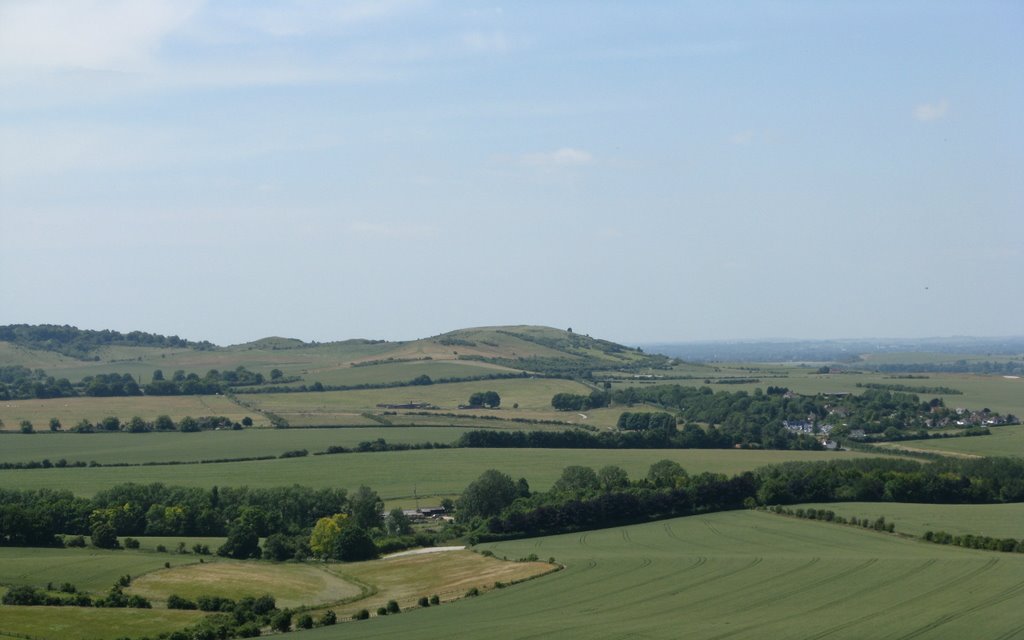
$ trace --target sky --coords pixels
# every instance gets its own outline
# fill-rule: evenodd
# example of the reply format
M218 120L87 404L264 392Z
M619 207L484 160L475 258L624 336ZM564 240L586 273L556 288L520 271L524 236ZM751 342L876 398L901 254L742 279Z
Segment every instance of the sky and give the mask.
M0 0L0 323L68 324L91 329L141 330L230 345L273 335L320 341L354 338L413 339L471 326L538 323L628 343L698 340L1022 335L1024 320L1024 4L1014 1L532 2L161 0Z

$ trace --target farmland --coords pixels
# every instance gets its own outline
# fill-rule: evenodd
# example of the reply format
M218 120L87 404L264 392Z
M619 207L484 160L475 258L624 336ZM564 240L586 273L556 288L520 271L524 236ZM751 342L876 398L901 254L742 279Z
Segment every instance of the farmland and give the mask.
M959 455L984 456L1024 456L1024 426L1017 426L992 427L990 435L977 437L921 440L908 440L895 443L885 443L877 446L882 450L889 449L914 449Z
M100 490L125 482L148 483L156 482L194 487L229 486L271 487L301 484L313 487L341 487L353 489L362 483L372 487L391 505L412 503L414 486L418 495L440 497L458 494L485 470L494 468L527 478L534 489L542 490L550 487L565 466L576 464L597 467L612 464L620 465L633 478L643 477L652 463L662 459L675 460L692 474L707 471L732 474L769 464L791 460L824 460L863 457L870 454L842 452L751 450L662 450L437 449L429 450L343 454L260 461L188 465L8 470L0 471L0 488L73 488L76 494L88 496Z
M1010 637L1020 629L1019 609L1024 603L1024 558L1013 554L999 554L938 546L844 526L791 519L758 512L732 512L575 534L484 545L498 556L550 555L568 567L561 572L476 599L330 630L311 631L308 638L385 638L413 634L418 638L448 638L454 628L472 629L474 636L494 638L558 638L571 631L575 637L616 638L627 637L678 638L683 628L687 638L856 638L885 636L895 638Z
M798 505L802 507L831 510L841 516L874 519L884 517L886 521L895 523L897 532L920 537L927 531L943 531L953 534L966 534L988 536L998 538L1024 538L1024 503L996 504L955 504L947 505L904 503L886 503L845 502L841 503L821 503Z
M467 429L560 431L572 425L613 432L621 412L665 411L663 407L616 399L613 406L575 411L554 411L550 399L559 392L585 398L596 388L678 384L731 392L784 386L800 394L859 393L870 384L954 388L964 393L941 395L946 405L1024 414L1019 378L935 373L910 379L868 371L819 373L819 367L788 364L693 364L677 362L549 328L507 327L465 330L422 340L392 343L359 340L315 345L275 337L229 348L196 349L113 346L98 349L92 361L0 343L0 360L77 379L99 373L131 373L143 386L157 368L166 375L246 368L268 378L217 395L86 397L2 401L1 406L0 463L95 462L94 466L0 470L0 489L68 489L82 497L127 482L203 488L301 486L350 490L364 484L377 492L387 508L432 505L457 496L489 468L527 479L533 493L551 490L566 467L617 465L636 481L658 460L673 460L691 474L710 472L731 475L786 461L839 460L879 456L884 449L863 452L762 449L564 449L444 448L315 455L331 446L353 448L365 442L453 444ZM883 627L887 637L956 637L982 628L985 636L1008 637L1021 630L1013 615L1023 603L1022 556L939 546L857 528L748 511L733 511L583 533L479 545L500 558L554 557L566 569L507 589L494 587L552 570L547 562L506 563L467 551L351 563L237 561L188 553L193 544L219 548L224 538L183 536L141 537L139 550L0 548L0 588L70 581L93 593L102 593L123 574L134 576L128 592L153 599L154 611L107 611L63 608L60 616L43 617L30 607L5 606L0 612L0 639L6 634L80 638L154 634L186 626L203 614L164 610L168 595L241 597L271 591L283 606L307 608L317 615L330 607L346 620L354 611L399 601L405 614L309 632L306 637L451 637L453 629L472 629L475 637L624 636L717 638L774 637L864 637ZM821 504L847 517L887 518L900 534L919 535L927 530L1020 538L1024 527L1021 505L925 505L888 503ZM138 416L148 421L159 415L253 417L254 427L196 432L48 433L48 422L56 416L67 429L80 420ZM990 436L901 442L900 446L977 455L1024 454L1024 428L995 427ZM454 543L476 540L489 524L483 519L466 523L417 525L422 533L457 536ZM500 393L501 407L460 409L475 392ZM265 386L296 387L317 384L374 388L283 392ZM446 604L419 610L416 599L434 593ZM516 377L444 383L437 379L511 374ZM379 404L427 403L437 409L399 409ZM39 433L19 434L21 420L31 420ZM290 532L308 540L311 521ZM293 428L265 428L278 415ZM159 524L170 502L144 521ZM461 598L472 587L484 592L481 598ZM403 384L427 375L433 384ZM311 455L280 458L301 449Z

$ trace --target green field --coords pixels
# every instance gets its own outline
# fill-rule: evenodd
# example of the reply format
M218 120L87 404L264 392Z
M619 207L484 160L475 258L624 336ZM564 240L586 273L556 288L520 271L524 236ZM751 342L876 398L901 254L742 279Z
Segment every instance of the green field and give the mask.
M901 449L921 450L964 455L981 456L1011 456L1024 457L1024 425L1016 425L1001 427L990 427L991 434L986 436L921 440L907 440L896 443L888 443L876 445L880 450L891 449Z
M923 543L844 526L780 517L772 514L744 511L693 517L634 526L482 546L512 558L534 553L543 557L553 556L568 568L562 572L449 605L309 632L308 638L449 638L453 636L484 638L691 638L695 639L832 638L1010 638L1024 632L1020 611L1024 603L1024 556L967 550Z
M458 494L485 470L495 468L517 477L526 477L534 489L547 490L568 465L584 465L596 468L611 464L620 465L633 478L643 477L652 463L667 458L678 462L692 474L707 471L731 474L782 461L846 459L868 455L854 452L831 452L755 450L618 450L534 449L436 449L429 450L331 455L263 461L190 465L11 470L0 471L0 487L70 489L80 495L91 495L99 490L126 482L149 483L155 482L196 487L233 486L271 487L298 484L316 487L338 487L354 489L362 483L372 487L392 506L411 504L413 495L441 497Z
M848 518L853 517L875 519L882 515L888 522L895 522L897 532L921 537L926 531L945 531L952 534L969 534L1003 538L1024 538L1024 503L950 505L903 503L876 503L851 502L847 503L821 503L798 505L800 507L832 510L837 514Z
M41 587L50 582L57 584L70 582L83 591L101 594L106 592L120 576L127 574L135 577L163 568L166 561L175 566L200 562L197 556L189 555L102 550L93 548L76 549L72 548L28 548L0 547L0 584L13 585L27 585Z
M66 459L72 461L139 464L148 462L193 461L278 455L289 450L306 449L311 453L324 450L333 445L355 447L361 442L383 438L390 443L453 443L466 429L456 427L385 427L375 423L373 427L305 429L249 429L241 431L210 431L191 433L170 432L164 433L105 433L85 434L69 433L3 434L0 438L0 463Z
M3 606L0 610L0 638L37 638L68 640L95 640L99 638L132 637L154 636L160 633L174 631L194 624L207 614L197 611L185 611L161 609L114 609L71 607L52 608L20 606Z

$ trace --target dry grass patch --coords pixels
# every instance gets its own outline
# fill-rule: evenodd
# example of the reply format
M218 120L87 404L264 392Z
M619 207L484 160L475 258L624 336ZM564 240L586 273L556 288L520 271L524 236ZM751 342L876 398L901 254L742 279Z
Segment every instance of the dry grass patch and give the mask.
M438 595L443 602L462 598L470 588L475 587L481 591L494 588L495 583L509 584L552 572L556 567L544 562L511 562L486 557L470 551L449 551L391 558L359 563L327 565L327 570L349 579L366 584L377 591L364 599L333 608L340 617L347 617L361 609L375 610L393 599L404 609L414 606L421 596Z
M280 608L333 603L359 596L361 588L318 566L306 564L279 564L264 562L228 562L224 561L178 567L157 571L141 577L133 582L130 591L158 601L165 601L169 595L174 594L190 599L203 595L220 596L236 599L248 596L257 597L266 593L273 594Z

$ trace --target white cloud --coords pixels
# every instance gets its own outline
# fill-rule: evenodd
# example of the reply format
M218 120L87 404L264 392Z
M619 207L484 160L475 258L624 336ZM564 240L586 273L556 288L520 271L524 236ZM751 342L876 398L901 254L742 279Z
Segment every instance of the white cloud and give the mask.
M929 122L939 120L946 117L949 110L947 99L943 99L934 104L930 103L921 104L914 108L913 114L914 118L923 122Z
M529 166L546 167L560 167L583 166L591 164L595 161L593 157L589 152L573 148L565 147L553 151L527 154L520 157L521 163Z
M136 70L146 65L167 36L187 22L200 6L200 0L85 0L78 2L62 2L58 0L14 0L0 5L0 68L30 69L37 68L62 69L75 68Z

